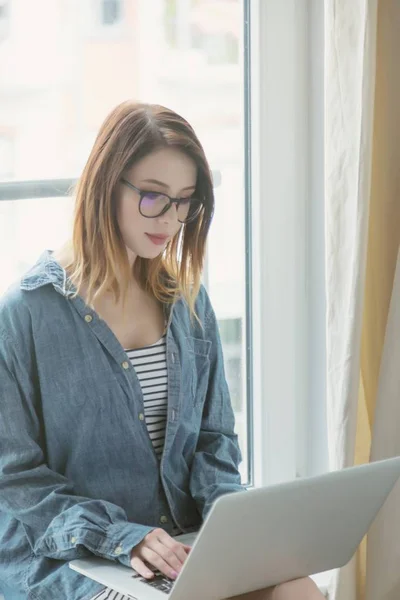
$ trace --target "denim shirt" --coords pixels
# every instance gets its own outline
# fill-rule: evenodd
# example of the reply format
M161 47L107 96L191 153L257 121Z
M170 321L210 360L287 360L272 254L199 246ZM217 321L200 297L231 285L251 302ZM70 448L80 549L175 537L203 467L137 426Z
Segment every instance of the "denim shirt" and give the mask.
M142 413L144 409L140 384L126 353L108 326L79 296L73 297L74 287L50 252L46 251L18 285L13 286L0 301L0 589L8 600L87 600L104 587L70 569L68 560L95 555L129 566L130 552L154 527L161 527L171 534L176 525L183 533L199 526L216 498L223 494L242 490L238 468L241 457L234 429L234 418L224 372L222 352L215 315L203 286L196 300L196 311L202 324L190 319L188 306L181 297L168 312L167 344L168 416L164 452L160 463L155 454Z

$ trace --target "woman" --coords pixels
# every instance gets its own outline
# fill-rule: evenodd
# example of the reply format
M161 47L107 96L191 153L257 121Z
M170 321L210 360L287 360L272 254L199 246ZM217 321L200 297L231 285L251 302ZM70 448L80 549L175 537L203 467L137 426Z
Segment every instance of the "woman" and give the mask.
M0 428L0 586L7 600L117 598L109 590L69 569L69 560L94 554L132 567L145 577L152 578L154 567L172 579L176 578L190 549L173 539L175 534L198 528L218 495L242 490L238 468L240 456L226 381L216 319L208 297L200 282L206 239L215 206L210 172L202 147L190 125L180 116L160 106L125 103L116 107L102 126L77 187L72 243L55 254L46 251L18 285L9 290L0 304L0 394L2 405ZM320 593L310 580L300 580L247 596L257 598L321 598Z

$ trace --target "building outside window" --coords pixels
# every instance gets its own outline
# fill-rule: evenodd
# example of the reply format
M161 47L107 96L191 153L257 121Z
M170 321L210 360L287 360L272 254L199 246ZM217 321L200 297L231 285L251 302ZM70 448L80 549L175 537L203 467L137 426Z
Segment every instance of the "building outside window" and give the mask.
M0 43L9 36L10 21L10 0L0 0Z
M106 27L107 26L113 26L119 23L122 19L122 12L123 8L122 6L123 2L120 0L101 0L101 24Z

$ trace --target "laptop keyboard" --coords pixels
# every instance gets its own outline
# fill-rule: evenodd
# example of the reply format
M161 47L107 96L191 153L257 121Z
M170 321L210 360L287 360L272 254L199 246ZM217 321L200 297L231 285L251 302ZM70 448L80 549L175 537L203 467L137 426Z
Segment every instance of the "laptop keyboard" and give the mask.
M166 594L170 593L175 582L164 575L158 571L154 571L154 577L150 580L142 577L139 573L132 575L132 578L137 580L150 586Z
M175 582L175 581L168 578L159 571L154 571L154 577L150 580L142 577L140 574L135 572L132 578L137 580L158 590L166 594L170 594L171 591ZM194 542L197 535L197 530L187 534L181 534L174 539L176 539L181 542L187 544L191 546Z

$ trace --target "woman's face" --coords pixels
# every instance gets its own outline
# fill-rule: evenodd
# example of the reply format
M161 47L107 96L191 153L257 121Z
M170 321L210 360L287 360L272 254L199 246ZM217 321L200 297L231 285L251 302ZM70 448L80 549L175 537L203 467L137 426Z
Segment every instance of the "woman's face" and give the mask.
M177 207L174 203L166 213L158 217L148 219L139 212L140 194L122 183L119 191L118 223L124 242L127 248L130 262L134 261L137 256L150 259L155 258L164 250L167 244L180 230L181 224L178 220ZM195 191L197 175L196 163L186 155L178 150L167 148L162 148L146 156L135 164L131 169L125 172L122 177L142 191L155 192L177 198L189 198Z

